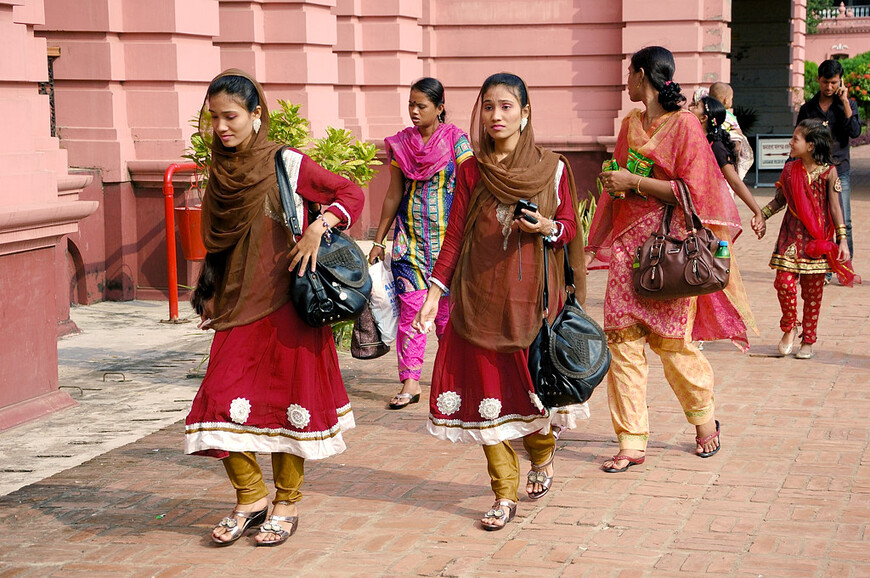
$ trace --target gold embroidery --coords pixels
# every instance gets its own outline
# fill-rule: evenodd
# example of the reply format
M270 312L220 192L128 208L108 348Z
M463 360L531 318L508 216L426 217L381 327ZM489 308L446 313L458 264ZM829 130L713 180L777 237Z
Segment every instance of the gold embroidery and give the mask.
M784 254L787 257L792 259L796 258L797 254L796 244L791 244L786 250Z
M839 193L843 192L842 191L841 182L839 176L835 181L834 186L834 190Z

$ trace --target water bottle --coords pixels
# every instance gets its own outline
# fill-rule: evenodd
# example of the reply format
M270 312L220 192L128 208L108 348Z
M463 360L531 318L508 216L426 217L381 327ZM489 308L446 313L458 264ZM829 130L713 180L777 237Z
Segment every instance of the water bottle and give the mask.
M728 246L728 242L724 240L720 240L718 248L715 254L715 258L730 258L730 251Z

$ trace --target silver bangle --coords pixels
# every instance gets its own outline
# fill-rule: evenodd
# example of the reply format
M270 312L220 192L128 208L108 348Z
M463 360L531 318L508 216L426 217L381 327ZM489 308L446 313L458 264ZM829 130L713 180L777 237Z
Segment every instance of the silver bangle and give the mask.
M382 249L386 250L386 245L382 243L376 242L378 241L373 241L373 245Z

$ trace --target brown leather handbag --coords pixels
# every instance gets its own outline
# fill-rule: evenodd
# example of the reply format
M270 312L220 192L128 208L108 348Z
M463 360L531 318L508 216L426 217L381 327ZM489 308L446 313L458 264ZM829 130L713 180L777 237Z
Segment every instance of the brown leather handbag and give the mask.
M687 185L681 180L677 180L678 199L685 218L686 228L689 232L685 239L679 239L670 235L670 224L674 207L667 204L659 230L652 233L643 246L638 248L633 266L633 287L639 296L656 300L669 300L709 294L722 290L728 285L730 274L730 253L728 242L718 239L710 229L704 226L694 209Z

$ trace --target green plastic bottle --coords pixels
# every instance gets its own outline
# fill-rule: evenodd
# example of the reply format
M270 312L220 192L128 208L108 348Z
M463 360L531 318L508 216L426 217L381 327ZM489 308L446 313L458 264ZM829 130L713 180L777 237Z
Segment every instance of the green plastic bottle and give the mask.
M730 258L730 251L728 246L728 242L724 240L720 240L718 248L715 254L715 258Z

